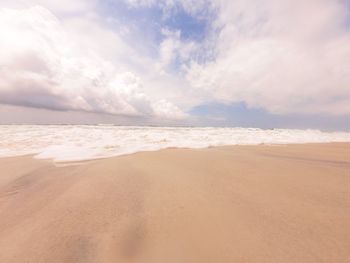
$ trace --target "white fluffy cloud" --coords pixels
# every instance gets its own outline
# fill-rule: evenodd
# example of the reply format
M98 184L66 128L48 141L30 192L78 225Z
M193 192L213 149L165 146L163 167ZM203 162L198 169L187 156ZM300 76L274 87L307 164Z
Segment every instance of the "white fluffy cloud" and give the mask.
M88 12L97 6L97 0L59 0L61 1L53 0L1 0L1 7L14 8L29 8L36 5L44 6L46 8L57 13L70 14L75 13Z
M37 6L26 9L8 9L4 8L0 10L0 103L60 110L79 110L124 115L172 118L181 118L185 116L175 105L165 100L154 100L146 94L141 79L131 72L123 65L121 55L126 52L125 56L132 53L121 39L111 31L102 29L95 25L89 24L84 20L75 21L74 25L79 28L86 27L85 34L76 34L72 28L67 28L46 8ZM111 62L106 57L120 57L120 63Z
M159 49L159 60L156 66L161 74L164 73L167 68L175 61L180 61L183 66L187 65L186 64L200 48L196 42L192 41L185 41L181 40L181 30L173 31L166 29L162 29L162 33L165 38L160 44Z
M181 8L192 15L202 15L216 13L216 16L210 16L212 28L207 33L206 45L210 42L211 49L196 47L201 51L211 53L202 55L210 57L214 54L213 59L202 62L192 58L192 62L188 66L187 79L198 95L204 101L214 101L226 103L239 102L243 101L250 107L259 107L271 112L280 114L301 113L350 114L350 45L349 0L310 0L306 1L284 0L205 0L201 1L169 0L158 1L150 0L125 0L133 7L138 6L152 6L156 5L167 13ZM161 43L164 64L168 64L176 55L177 47L182 47L174 36ZM190 58L194 53L187 53Z
M313 113L350 114L350 42L349 9L345 6L349 1L319 0L298 1L292 0L270 0L266 1L254 0L212 0L218 10L218 16L213 28L219 32L215 40L216 59L203 65L193 62L188 74L188 78L194 87L198 88L198 92L203 91L207 92L213 99L224 102L234 102L243 101L252 107L260 107L274 113Z

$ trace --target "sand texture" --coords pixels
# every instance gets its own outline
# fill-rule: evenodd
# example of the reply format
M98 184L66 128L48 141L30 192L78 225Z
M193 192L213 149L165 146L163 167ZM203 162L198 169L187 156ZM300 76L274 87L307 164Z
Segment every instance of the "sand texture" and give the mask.
M212 148L203 150L172 149L86 162L79 165L59 165L43 160L35 160L31 156L0 159L0 263L111 262L179 263L288 262L342 263L350 262L350 144L309 144L282 146L240 146Z

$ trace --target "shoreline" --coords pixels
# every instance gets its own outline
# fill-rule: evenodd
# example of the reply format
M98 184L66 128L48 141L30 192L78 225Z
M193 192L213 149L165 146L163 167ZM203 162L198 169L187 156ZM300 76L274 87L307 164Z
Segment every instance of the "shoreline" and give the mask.
M40 262L143 262L147 263L170 262L196 263L201 262L348 262L350 258L348 247L350 241L350 143L324 143L320 144L296 144L273 147L265 145L253 146L227 146L202 149L165 149L84 162L84 164L57 166L53 161L34 159L29 156L0 158L1 173L0 178L0 259L1 263Z
M130 153L102 157L98 157L86 159L76 160L57 160L57 161L52 158L36 158L35 156L41 153L35 153L19 155L7 156L0 156L0 160L3 159L23 157L30 157L35 160L41 160L55 163L56 164L75 164L73 163L84 164L90 162L102 160L127 156L131 156L144 153L148 153L168 151L175 150L205 150L219 148L225 148L248 147L281 147L309 145L315 145L313 146L322 145L350 145L350 142L310 142L308 143L275 143L267 144L269 143L253 144L238 144L230 145L210 146L201 148L179 147L172 147L164 148L153 150L143 150Z
M36 158L51 159L62 162L69 161L78 161L125 155L137 152L152 151L174 147L195 149L220 146L245 145L258 145L262 144L273 145L281 145L315 143L350 142L350 132L335 132L329 133L316 130L299 130L287 129L269 130L242 128L188 128L144 127L119 127L77 126L67 127L55 126L12 126L1 127L0 140L0 156L15 156L36 153Z

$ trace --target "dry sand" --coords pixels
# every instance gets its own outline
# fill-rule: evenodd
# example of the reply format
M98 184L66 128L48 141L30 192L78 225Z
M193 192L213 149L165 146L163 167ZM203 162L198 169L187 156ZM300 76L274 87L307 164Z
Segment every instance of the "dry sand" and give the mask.
M87 162L81 165L57 167L51 161L35 160L30 157L0 158L0 263L45 262L114 262L208 263L241 262L322 262L333 263L350 262L350 144L311 144L284 146L246 146L224 147L201 150L173 149Z

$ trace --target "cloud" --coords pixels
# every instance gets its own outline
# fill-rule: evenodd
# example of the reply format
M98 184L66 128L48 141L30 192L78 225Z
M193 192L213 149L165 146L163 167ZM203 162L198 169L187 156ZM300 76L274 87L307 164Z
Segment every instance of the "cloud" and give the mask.
M305 113L350 114L350 46L349 11L345 5L348 1L316 0L304 1L303 3L290 0L247 1L241 0L212 0L218 11L217 18L213 24L213 31L217 32L213 40L216 54L215 59L204 64L193 61L187 76L193 87L197 88L199 93L204 91L210 99L226 103L244 101L248 106L264 108L273 113L285 114L290 113Z
M204 12L205 11L209 10L209 6L212 2L209 0L164 0L158 1L160 0L125 0L125 1L129 6L134 8L137 7L151 7L156 6L161 9L164 13L166 17L178 9L182 9L186 12L192 15L197 15Z
M42 6L55 13L55 14L72 14L77 13L88 12L96 7L97 1L95 0L73 0L75 1L67 0L59 0L61 1L53 0L27 0L23 1L5 0L1 0L1 7L12 8L29 8L33 6L38 5Z
M13 1L3 0L1 4L0 19L0 103L63 111L72 110L164 119L181 119L187 117L185 113L199 105L213 102L228 104L243 102L250 108L261 108L273 114L310 114L339 115L350 114L350 30L348 0L309 0L303 3L290 0L162 0L124 0L125 17L114 16L113 1L105 2L92 0L62 1L41 0ZM189 17L203 26L188 28L186 22ZM142 34L143 26L154 31L149 38ZM149 21L151 13L159 11L163 14ZM190 37L197 32L200 38ZM139 17L147 13L144 18Z
M181 40L181 30L172 31L166 28L162 28L162 33L164 37L159 46L159 54L160 58L156 66L161 74L165 72L170 66L174 63L178 64L177 67L185 67L191 58L195 54L199 52L200 46L196 42L192 41L185 41Z
M97 24L89 24L89 20L70 21L69 29L46 8L37 6L25 9L0 9L0 77L0 103L58 110L76 110L135 116L152 116L166 118L182 118L186 115L177 107L170 102L163 99L155 100L146 94L142 81L136 74L130 71L126 61L128 54L132 54L132 50L114 32L101 28ZM118 58L118 62L107 60L109 56L112 60ZM87 28L92 37L83 35L88 34ZM87 29L79 32L82 28Z
M195 93L198 99L192 103L204 103L211 101L226 103L245 102L250 108L262 108L272 113L283 114L295 113L306 114L316 114L314 113L341 115L350 113L350 34L348 1L318 0L311 0L301 4L292 0L269 0L265 1L255 0L229 0L193 1L171 0L156 1L150 0L126 0L132 8L158 7L168 16L180 9L188 14L210 20L210 26L205 35L205 39L197 42L193 41L192 46L182 40L180 31L174 30L165 34L166 38L160 44L160 54L159 67L163 68L178 60L182 61L182 68L188 71L186 77L189 83L188 92Z

